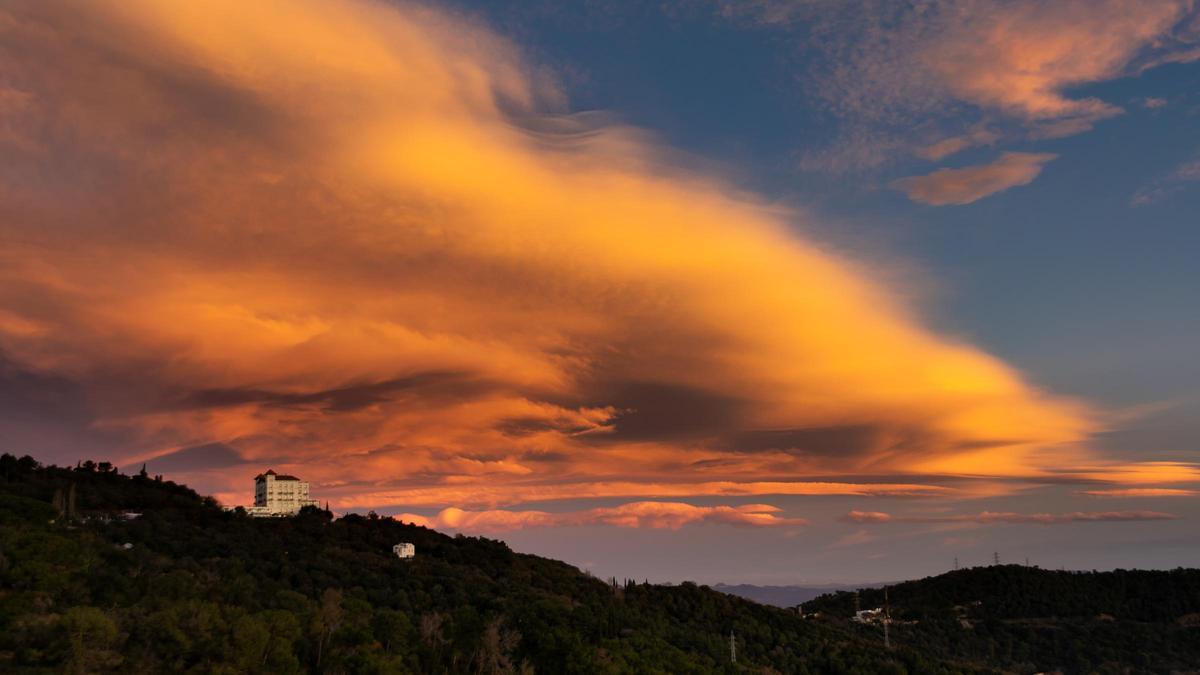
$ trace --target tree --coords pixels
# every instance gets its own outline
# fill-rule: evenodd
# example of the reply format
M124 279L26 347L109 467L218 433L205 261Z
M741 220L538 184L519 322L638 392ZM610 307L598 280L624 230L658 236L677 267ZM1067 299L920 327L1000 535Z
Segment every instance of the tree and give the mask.
M520 634L514 630L505 629L504 622L504 617L497 617L487 624L475 657L476 671L482 675L505 675L515 672L511 656L512 652L520 642Z
M70 648L70 655L67 665L68 673L86 673L97 667L112 665L115 655L108 651L108 647L114 642L118 633L116 624L99 608L87 606L69 608L60 619L60 625L67 634Z
M342 601L342 590L333 588L327 588L322 595L320 605L313 619L312 631L317 639L317 646L316 667L320 667L324 650L344 618L344 611L341 605Z

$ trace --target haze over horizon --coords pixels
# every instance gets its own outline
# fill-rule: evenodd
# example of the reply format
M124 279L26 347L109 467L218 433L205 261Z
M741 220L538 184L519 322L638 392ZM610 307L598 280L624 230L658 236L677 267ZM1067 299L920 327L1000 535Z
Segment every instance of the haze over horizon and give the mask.
M933 1L916 9L879 0L789 0L602 3L341 0L12 2L0 10L0 450L66 465L91 458L167 476L234 505L252 501L252 476L270 467L311 481L313 496L339 512L372 510L443 530L501 538L517 550L561 559L608 578L767 584L885 582L990 562L993 554L1050 568L1179 567L1197 560L1200 507L1200 265L1200 11L1193 0Z

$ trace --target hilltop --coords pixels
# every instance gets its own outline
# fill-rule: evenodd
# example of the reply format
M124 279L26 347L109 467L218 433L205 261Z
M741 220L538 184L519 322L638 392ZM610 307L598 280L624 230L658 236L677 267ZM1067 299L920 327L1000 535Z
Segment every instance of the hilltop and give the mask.
M886 587L893 643L915 648L932 657L984 664L1018 673L1059 671L1066 673L1200 673L1200 569L1178 569L1166 571L1120 570L1105 572L1056 571L1017 565L998 565L965 569ZM852 630L865 638L881 635L881 624L854 622L856 593L839 591L805 603L802 611L821 615L817 621ZM885 600L883 588L860 589L856 603L863 609L883 607Z
M229 510L181 485L144 475L124 476L108 464L87 462L74 469L40 465L29 457L0 456L0 670L7 672L74 672L471 673L764 672L813 673L945 673L977 670L926 656L907 646L889 651L833 623L807 621L786 610L763 606L693 584L663 586L596 579L565 563L513 552L503 542L441 533L371 514L337 517L310 506L293 518L257 519ZM404 563L390 552L402 540L416 545L417 559ZM737 635L738 663L729 663L729 631Z

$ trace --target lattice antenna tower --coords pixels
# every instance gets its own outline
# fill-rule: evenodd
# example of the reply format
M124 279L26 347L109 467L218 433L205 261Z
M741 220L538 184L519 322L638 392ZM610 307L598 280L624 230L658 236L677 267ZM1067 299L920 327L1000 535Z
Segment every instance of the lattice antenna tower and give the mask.
M890 616L890 610L888 598L888 592L885 587L884 592L885 597L884 608L883 624L884 632L884 643L885 649L890 649L890 636L889 632Z

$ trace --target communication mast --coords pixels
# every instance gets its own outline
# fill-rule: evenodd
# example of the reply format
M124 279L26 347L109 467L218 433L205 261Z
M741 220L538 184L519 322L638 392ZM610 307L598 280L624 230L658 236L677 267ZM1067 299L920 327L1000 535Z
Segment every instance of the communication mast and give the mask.
M888 599L888 592L885 587L884 592L885 597L883 622L884 634L884 643L885 649L890 649L890 637L889 633L890 615L890 611Z
M999 556L998 551L993 553L995 554L993 556L994 560L994 565L998 565L1000 564L1000 560Z
M958 557L954 557L954 570L959 570L959 562Z

